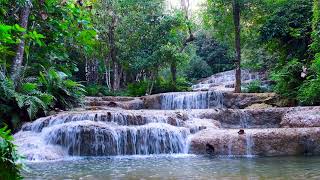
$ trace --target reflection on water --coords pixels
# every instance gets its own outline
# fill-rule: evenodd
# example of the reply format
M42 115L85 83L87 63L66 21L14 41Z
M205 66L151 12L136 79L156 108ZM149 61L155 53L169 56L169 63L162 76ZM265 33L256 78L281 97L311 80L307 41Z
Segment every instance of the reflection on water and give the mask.
M47 162L28 163L29 171L24 174L27 179L55 179L59 180L66 179L96 180L115 179L206 179L240 179L248 179L252 180L259 179L314 179L320 179L320 157L301 157L245 158L211 158L203 156L187 155L176 155L172 156L166 155L156 156L130 156L114 157L92 158L76 158L71 160Z

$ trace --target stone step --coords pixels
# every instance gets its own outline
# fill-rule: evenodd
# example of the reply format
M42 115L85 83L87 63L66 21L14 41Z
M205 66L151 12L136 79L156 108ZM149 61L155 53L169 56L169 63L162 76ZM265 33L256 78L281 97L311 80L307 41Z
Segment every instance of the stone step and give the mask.
M229 156L246 156L250 155L263 156L278 156L301 155L320 155L320 127L316 127L312 128L281 128L259 129L244 129L244 134L238 135L239 129L205 129L194 135L191 140L191 145L190 152L197 154L226 155Z

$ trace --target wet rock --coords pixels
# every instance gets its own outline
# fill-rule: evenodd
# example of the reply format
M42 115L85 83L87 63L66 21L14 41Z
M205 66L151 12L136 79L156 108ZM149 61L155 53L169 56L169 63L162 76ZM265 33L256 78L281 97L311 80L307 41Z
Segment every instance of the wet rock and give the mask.
M85 104L87 107L87 109L90 109L90 107L94 107L96 109L104 109L107 107L114 107L112 108L118 107L124 109L143 109L144 107L143 101L142 100L138 98L126 97L111 97L105 96L107 97L86 97L85 100Z
M201 154L207 152L207 145L210 144L215 150L215 155L247 155L272 156L303 155L307 153L314 155L320 155L320 128L276 128L272 129L247 129L245 134L238 137L237 130L217 129L206 129L194 135L191 141L191 152Z
M239 135L241 135L245 134L245 131L242 129L241 128L238 132Z
M251 106L254 104L265 104L270 106L275 105L279 98L275 93L224 93L224 103L225 107L229 108L238 109L243 109L247 107Z
M188 114L187 113L177 112L176 111L176 116L177 118L182 120L185 121L189 119Z
M117 107L118 106L116 102L110 101L112 102L109 102L107 106L112 107Z
M144 96L142 97L141 98L143 102L145 110L146 109L161 109L161 94L157 94L155 95Z
M272 108L273 106L268 104L262 103L258 104L253 104L245 108L246 109L263 109Z

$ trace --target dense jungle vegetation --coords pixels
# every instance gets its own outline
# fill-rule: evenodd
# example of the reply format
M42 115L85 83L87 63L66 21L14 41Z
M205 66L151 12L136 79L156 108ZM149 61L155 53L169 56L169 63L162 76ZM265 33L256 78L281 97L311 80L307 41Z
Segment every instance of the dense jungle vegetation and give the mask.
M273 82L273 91L281 95L288 105L320 105L320 1L316 0L206 0L197 12L192 11L187 0L181 0L180 6L173 9L168 8L165 0L0 0L0 124L7 124L10 130L20 126L22 121L30 121L56 110L66 110L81 104L84 96L120 95L135 96L173 91L189 91L192 83L215 73L242 67L257 71L266 71ZM19 172L15 165L17 157L7 128L0 129L1 164L10 160L7 169ZM235 91L240 91L241 85L237 82ZM254 86L260 86L257 82Z
M315 105L320 103L319 88L320 59L319 50L319 2L302 0L279 0L275 1L265 0L207 0L197 12L192 11L187 0L182 0L177 8L168 8L166 0L65 0L61 1L51 0L2 0L0 11L0 94L0 118L11 128L18 126L21 119L25 121L32 120L56 109L66 110L78 105L85 95L122 95L135 96L172 91L188 91L192 82L216 73L236 68L241 58L241 67L253 70L267 71L274 83L273 90L281 95L293 104Z

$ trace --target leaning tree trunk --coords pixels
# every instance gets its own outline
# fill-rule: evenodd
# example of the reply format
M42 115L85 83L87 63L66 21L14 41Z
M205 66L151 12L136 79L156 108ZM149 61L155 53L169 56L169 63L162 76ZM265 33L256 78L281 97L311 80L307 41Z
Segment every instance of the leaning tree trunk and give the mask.
M12 66L11 71L11 77L15 82L20 75L23 62L24 51L25 47L25 41L23 37L26 33L26 31L24 31L23 33L22 31L21 37L22 37L20 42L18 45L16 52L16 56L14 57ZM29 4L27 4L22 8L21 15L20 26L27 30L28 22L29 17L31 9Z
M235 74L236 81L235 84L235 91L236 93L240 93L241 91L241 51L240 32L240 7L239 0L233 0L233 15L235 30L235 46L236 52L235 67L236 65Z

